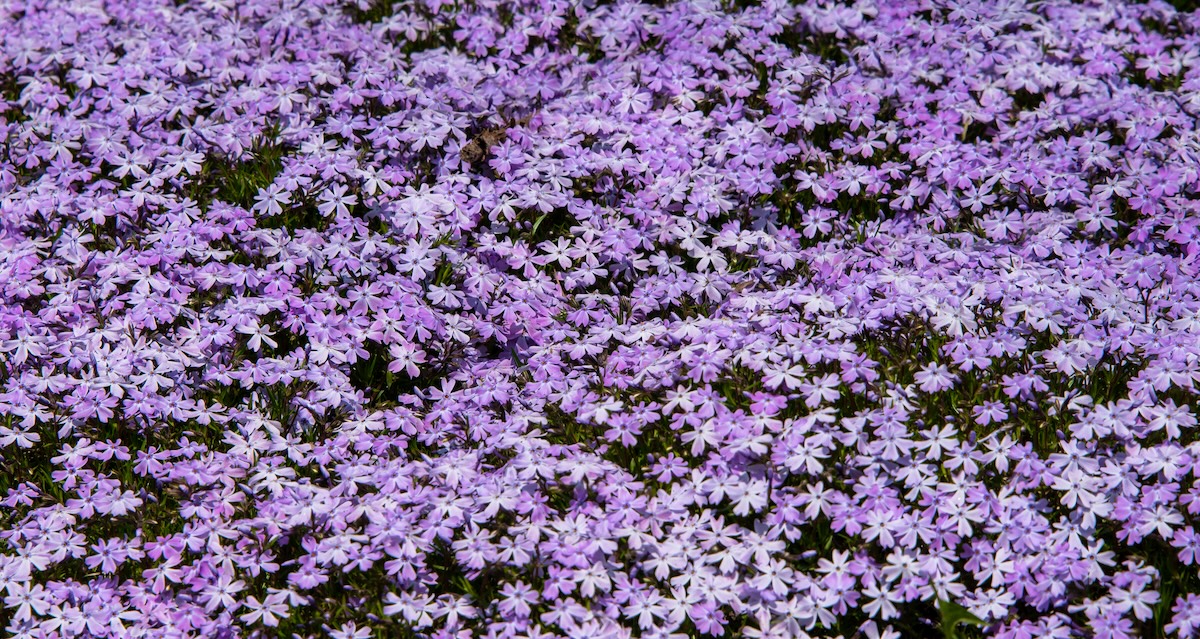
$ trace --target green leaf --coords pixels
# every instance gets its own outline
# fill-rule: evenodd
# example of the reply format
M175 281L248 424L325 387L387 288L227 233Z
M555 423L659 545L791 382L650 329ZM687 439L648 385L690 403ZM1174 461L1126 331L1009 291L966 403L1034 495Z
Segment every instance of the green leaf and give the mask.
M958 639L957 626L961 624L967 624L982 627L988 624L960 604L939 599L937 603L941 618L941 630L945 639Z
M549 214L549 211L539 216L533 225L529 235L536 236L537 231L539 227Z

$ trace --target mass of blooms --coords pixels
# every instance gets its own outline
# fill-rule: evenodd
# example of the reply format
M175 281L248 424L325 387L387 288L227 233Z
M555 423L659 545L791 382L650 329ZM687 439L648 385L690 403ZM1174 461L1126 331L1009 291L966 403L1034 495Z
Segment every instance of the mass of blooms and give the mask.
M1200 12L1106 0L859 0L855 3L719 0L0 0L0 628L10 638L603 638L1200 637L1200 193Z

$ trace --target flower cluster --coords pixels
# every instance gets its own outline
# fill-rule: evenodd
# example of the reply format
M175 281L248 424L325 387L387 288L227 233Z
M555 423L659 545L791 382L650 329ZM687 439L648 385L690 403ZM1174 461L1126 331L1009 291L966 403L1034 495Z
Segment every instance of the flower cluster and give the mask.
M1194 408L1200 382L1200 12L1183 13L1162 2L970 0L596 2L588 0L0 0L0 618L9 637L490 637L928 637L965 619L989 637L1200 637L1200 440Z

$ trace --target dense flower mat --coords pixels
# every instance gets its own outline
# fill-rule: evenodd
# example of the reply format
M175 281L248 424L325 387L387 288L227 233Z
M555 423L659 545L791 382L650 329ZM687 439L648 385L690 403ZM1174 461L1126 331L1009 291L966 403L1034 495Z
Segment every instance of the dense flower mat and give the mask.
M8 0L0 4L0 582L9 637L808 637L1190 637L1200 633L1200 460L1195 405L1200 374L1200 17L1163 4L1045 1L811 3L443 0L372 4L306 0Z

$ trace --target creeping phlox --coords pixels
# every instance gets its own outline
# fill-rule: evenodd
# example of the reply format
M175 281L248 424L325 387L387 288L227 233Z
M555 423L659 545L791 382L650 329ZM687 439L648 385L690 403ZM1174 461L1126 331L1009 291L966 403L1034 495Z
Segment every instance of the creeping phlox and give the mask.
M745 638L980 636L1009 638L1200 636L1200 449L1195 412L1200 354L1200 16L1162 3L1050 0L667 1L525 0L0 0L0 628L18 638L114 637Z

